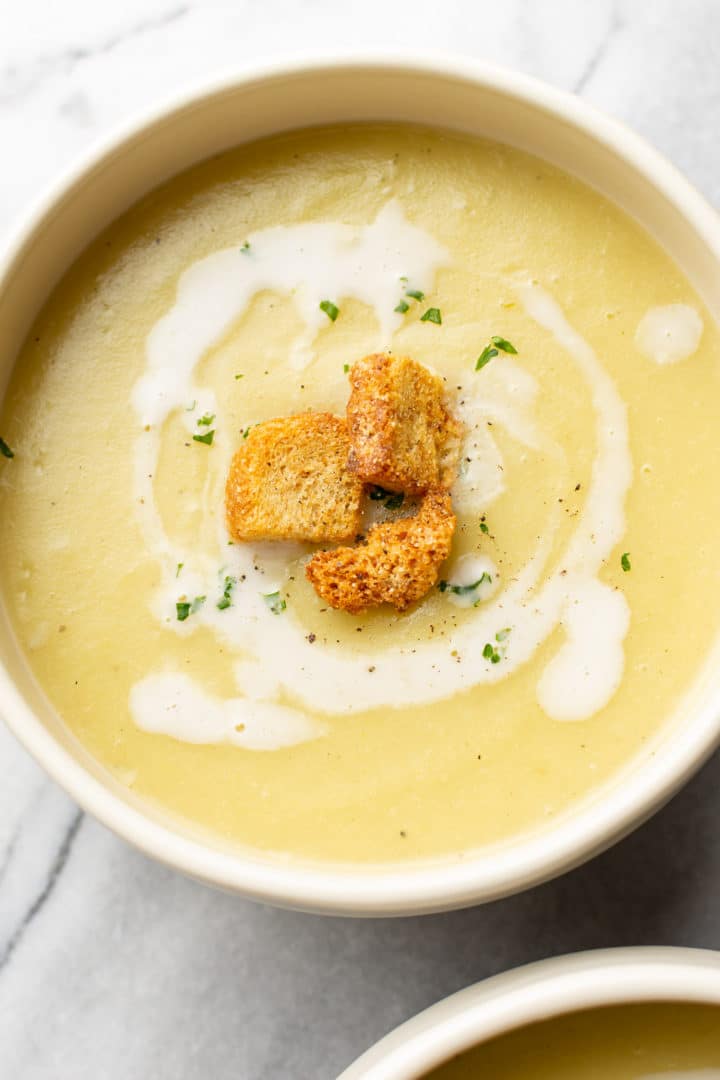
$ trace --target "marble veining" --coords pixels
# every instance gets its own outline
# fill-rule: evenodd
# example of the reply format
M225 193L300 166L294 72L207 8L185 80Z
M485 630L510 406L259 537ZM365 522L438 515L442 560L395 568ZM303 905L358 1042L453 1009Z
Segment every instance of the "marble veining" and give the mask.
M358 1053L393 1025L447 993L505 967L579 948L659 942L720 947L720 844L720 759L714 758L696 781L644 829L589 866L523 896L469 912L419 919L356 922L286 913L214 893L143 858L82 814L0 727L0 1077L10 1080L127 1080L199 1080L208 1076L238 1080L330 1080ZM34 0L12 5L0 2L0 240L57 173L112 127L184 86L263 57L329 51L338 47L445 48L517 67L584 96L629 123L665 151L715 203L720 204L720 151L715 132L720 96L716 43L720 38L720 6L712 0L598 0L591 5L565 0L491 2L487 0L415 0L412 6L365 0L361 11L348 0L188 0L125 0L122 5Z

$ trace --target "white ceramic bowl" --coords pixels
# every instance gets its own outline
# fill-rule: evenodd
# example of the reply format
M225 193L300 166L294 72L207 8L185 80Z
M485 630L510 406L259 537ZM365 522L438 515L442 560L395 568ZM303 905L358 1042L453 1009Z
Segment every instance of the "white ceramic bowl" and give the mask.
M0 396L3 392L20 343L51 287L98 231L154 186L201 159L244 141L302 125L370 120L408 121L463 130L510 142L550 160L590 182L637 217L681 263L714 312L720 311L720 225L714 213L675 169L637 137L577 99L519 75L456 58L374 57L278 64L228 78L176 100L120 131L60 182L39 205L6 252L0 266ZM559 874L608 846L652 813L698 768L720 739L720 689L714 676L697 693L691 722L665 735L598 797L549 829L496 848L445 861L360 868L307 862L224 847L140 801L96 764L65 729L34 682L0 610L0 714L35 758L82 806L143 851L195 877L256 899L323 912L370 914L405 914L452 908L500 897Z
M458 1054L502 1034L518 1030L530 1024L585 1009L613 1005L667 1001L718 1005L720 1009L720 953L701 950L666 948L639 948L596 951L546 960L499 975L454 994L406 1022L376 1044L342 1074L339 1080L417 1080Z

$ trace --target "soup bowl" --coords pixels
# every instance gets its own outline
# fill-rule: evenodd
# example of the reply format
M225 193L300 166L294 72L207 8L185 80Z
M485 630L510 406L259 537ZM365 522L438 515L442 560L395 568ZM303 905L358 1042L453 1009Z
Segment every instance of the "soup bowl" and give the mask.
M417 122L500 140L540 156L588 182L636 218L679 263L712 312L720 311L720 226L714 212L672 166L635 135L578 100L521 75L454 58L373 56L285 63L231 75L177 99L124 128L98 148L45 196L8 246L0 264L0 399L5 391L21 342L51 289L88 243L108 224L151 189L191 165L242 142L309 125L375 121ZM359 866L309 860L233 847L141 800L91 758L60 720L33 677L12 633L7 613L0 611L0 714L24 746L61 786L103 823L148 854L196 878L252 898L313 911L365 915L422 913L469 905L507 895L557 875L597 853L638 825L666 801L706 759L720 740L720 683L711 656L682 724L671 724L611 782L561 819L510 842L445 859Z
M462 1053L504 1034L523 1031L528 1025L585 1010L613 1006L668 1002L720 1006L720 954L712 951L674 948L632 948L603 950L550 959L512 970L474 985L439 1002L392 1031L341 1074L340 1080L421 1080L427 1073Z

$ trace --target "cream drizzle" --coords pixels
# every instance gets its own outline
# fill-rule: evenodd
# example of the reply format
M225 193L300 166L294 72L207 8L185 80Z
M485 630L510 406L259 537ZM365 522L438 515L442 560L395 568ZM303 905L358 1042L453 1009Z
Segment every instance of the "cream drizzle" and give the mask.
M212 392L194 384L194 370L201 357L243 311L258 288L292 292L307 325L294 362L306 361L319 321L312 309L324 294L359 296L375 310L382 345L396 327L397 278L411 267L414 283L429 292L437 268L447 262L447 254L432 238L406 221L398 205L391 201L364 230L333 224L276 227L249 236L254 261L235 250L219 252L190 268L181 278L175 307L155 326L147 342L148 367L134 389L133 402L143 428L135 447L136 504L148 549L162 566L162 581L152 601L153 611L171 632L186 636L205 626L238 656L234 669L239 696L223 702L209 696L183 673L154 672L135 687L129 704L137 726L191 742L233 741L250 748L268 748L322 735L324 727L303 710L335 714L434 702L469 687L505 678L527 661L558 625L563 625L568 639L542 676L537 692L542 707L556 719L578 719L598 711L615 691L621 677L628 612L624 599L597 580L598 571L624 533L624 499L631 477L625 406L587 342L570 326L554 300L537 285L519 284L516 291L528 314L573 358L589 385L596 414L597 452L587 499L576 530L556 569L540 587L557 527L557 510L547 524L543 541L513 579L494 593L443 642L419 642L411 651L392 645L380 653L338 650L306 639L307 631L289 608L281 616L273 615L261 595L282 586L289 552L269 563L267 545L228 545L223 523L222 488L232 447L223 441L221 416L206 497L218 510L212 526L220 558L176 551L166 534L155 502L152 479L160 447L159 424L194 398L200 411L220 412ZM480 463L459 480L457 498L462 507L485 507L503 488L483 482L502 460L494 440L485 438L487 415L530 448L542 444L529 415L538 385L516 362L503 361L464 407L469 429L463 454ZM185 560L181 586L188 596L208 595L208 602L187 622L175 621L176 566ZM232 607L221 612L214 605L225 573L244 579ZM577 664L588 674L574 684L578 705L569 716L561 691L569 669ZM493 664L481 654L505 627L512 631L503 643L503 663ZM599 615L603 615L602 657L592 628ZM191 691L196 713L177 705ZM580 618L575 598L594 619Z
M454 561L449 578L447 580L448 585L464 588L475 585L472 591L457 593L450 588L446 590L448 601L455 606L463 608L472 608L482 602L486 602L497 590L499 583L499 577L496 566L489 557L482 555L466 554Z
M317 724L294 709L260 701L240 699L222 699L206 692L188 675L181 673L157 673L148 675L133 686L130 697L130 707L138 727L147 732L169 735L178 740L197 744L220 743L224 742L254 750L270 750L304 741L321 733Z
M688 305L678 303L650 308L638 325L635 337L636 344L641 353L659 365L670 364L689 358L697 351L703 331L703 321L696 309Z
M456 410L464 425L465 435L456 482L453 487L453 506L459 515L480 515L505 489L500 452L487 421L504 428L517 441L531 449L543 447L550 453L555 452L540 435L532 419L532 411L538 391L538 382L517 363L505 357L502 364L492 365L484 370L482 382L463 389Z

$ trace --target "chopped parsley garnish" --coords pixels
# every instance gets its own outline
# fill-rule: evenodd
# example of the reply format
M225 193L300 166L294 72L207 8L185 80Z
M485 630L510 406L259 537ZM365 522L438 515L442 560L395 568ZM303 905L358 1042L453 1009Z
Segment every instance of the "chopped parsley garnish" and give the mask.
M240 250L242 254L247 254L251 251L251 246L249 242L245 241L241 247Z
M250 425L244 429L242 433L242 437L243 439L247 439L250 431L253 425Z
M465 585L454 585L446 580L442 580L438 583L438 587L441 592L449 592L461 596L471 594L484 584L492 584L492 577L488 572L483 572L478 580L473 583Z
M15 456L14 452L1 436L0 439L0 454L6 458L11 460Z
M181 562L177 564L176 573L176 579L178 578L184 566L184 562Z
M476 361L475 370L480 370L490 362L494 357L498 356L500 351L510 354L517 354L517 349L506 339L500 336L495 335L490 338L490 343L485 347Z
M498 355L498 349L488 345L483 350L476 362L475 371L480 370L489 363L491 359Z
M425 296L424 292L418 289L406 289L404 296L419 302L424 300ZM432 321L440 323L441 319L438 309L429 309L422 318L425 321ZM402 314L409 312L410 306L406 299L401 299L393 311ZM408 282L408 277L401 277L400 280L403 285L407 286ZM430 315L429 312L437 313L437 318Z
M322 300L319 305L320 309L334 322L337 318L339 314L339 309L331 300Z
M182 622L186 620L190 614L196 613L205 601L207 596L197 596L193 601L189 601L183 598L176 603L177 620Z
M481 520L480 525L480 529L483 534L488 535L489 533L489 528L487 524L484 520Z
M498 336L491 336L491 343L498 349L506 353L517 355L517 349L505 338Z
M425 322L430 322L438 325L442 325L442 317L440 309L432 307L426 310L424 314L421 317L420 321Z
M240 380L244 377L244 373L236 373L234 377L236 381Z
M237 579L231 576L226 576L224 580L224 590L221 598L216 605L219 610L224 610L228 608L232 605L231 595L234 588L237 583Z
M194 441L208 445L212 445L214 437L215 432L216 431L212 430L207 432L200 435L196 434L192 436L193 440Z
M263 599L273 614L281 614L286 608L286 601L281 596L279 591L267 594L262 594Z
M343 366L343 371L346 375L348 373L350 369L350 365L346 363Z
M482 656L493 664L499 663L503 658L506 647L505 643L511 632L511 627L506 627L497 632L495 636L495 642L501 647L497 648L495 644L489 642L484 645Z
M197 420L197 425L209 427L215 419L215 414L209 414L207 413Z
M629 552L624 552L621 557L621 567L624 572L629 572L631 569L631 565L630 556Z

